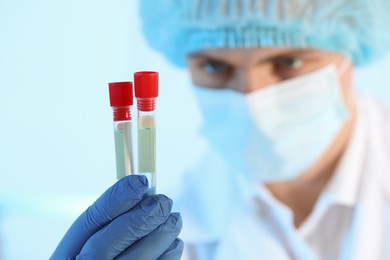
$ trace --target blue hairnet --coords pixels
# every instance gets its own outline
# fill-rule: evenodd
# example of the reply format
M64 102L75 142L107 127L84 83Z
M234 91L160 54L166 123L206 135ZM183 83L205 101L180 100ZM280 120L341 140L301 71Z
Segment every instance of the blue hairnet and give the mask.
M344 54L353 60L356 65L363 65L383 55L390 47L390 36L389 7L389 0L156 0L143 0L139 2L144 34L151 47L162 53L173 63L180 66L185 66L187 55L200 50L220 48L282 47L314 48L332 51Z

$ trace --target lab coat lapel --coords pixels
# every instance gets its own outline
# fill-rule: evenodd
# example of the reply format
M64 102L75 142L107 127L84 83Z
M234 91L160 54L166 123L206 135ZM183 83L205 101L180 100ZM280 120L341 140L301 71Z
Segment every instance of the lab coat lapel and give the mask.
M381 116L387 115L377 106L373 104L371 100L364 100L365 111L361 111L361 115L368 122L365 124L367 133L366 157L365 161L364 176L361 183L361 190L359 202L356 206L354 217L349 233L346 238L343 252L340 259L354 259L358 260L375 259L386 259L386 248L390 234L385 233L390 230L390 220L385 208L389 206L389 190L390 185L389 178L390 174L389 149L389 132L385 133L385 129L389 129L389 120Z

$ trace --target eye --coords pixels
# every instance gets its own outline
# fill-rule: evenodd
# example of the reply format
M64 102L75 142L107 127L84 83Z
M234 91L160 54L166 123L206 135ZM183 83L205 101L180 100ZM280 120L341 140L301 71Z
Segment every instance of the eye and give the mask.
M218 61L212 60L208 60L203 63L202 66L203 71L209 74L224 74L229 72L231 68L230 67L228 64Z
M274 73L282 79L287 79L295 77L304 74L308 69L308 61L300 57L288 56L282 56L284 57L279 57L273 60L274 68Z
M277 69L287 71L295 71L299 70L303 67L304 63L303 59L295 57L283 57L276 59L275 63L277 68Z
M228 82L231 78L235 71L235 67L227 62L222 60L216 58L210 57L206 54L201 53L199 54L193 54L188 57L188 66L191 76L192 80L196 85L208 88L218 89L225 88ZM225 57L221 56L221 59Z
M276 65L281 69L286 69L295 70L300 69L303 65L303 61L301 58L293 57L281 57L283 58L278 58L276 61Z

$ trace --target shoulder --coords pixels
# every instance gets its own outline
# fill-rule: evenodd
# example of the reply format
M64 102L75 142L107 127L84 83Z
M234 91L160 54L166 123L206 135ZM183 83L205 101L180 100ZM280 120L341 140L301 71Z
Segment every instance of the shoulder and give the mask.
M370 96L365 95L363 96L359 96L359 115L364 121L364 127L365 129L367 142L366 147L366 172L372 177L377 176L379 185L384 188L387 200L390 201L390 104L388 104Z
M390 104L386 103L375 98L367 95L363 95L358 97L358 108L360 116L364 118L370 139L374 138L378 138L382 140L386 145L390 155L390 108Z
M363 95L359 95L358 100L359 111L370 116L372 120L376 123L380 123L389 125L390 123L390 103L387 103L379 99L372 96L365 94L361 94Z

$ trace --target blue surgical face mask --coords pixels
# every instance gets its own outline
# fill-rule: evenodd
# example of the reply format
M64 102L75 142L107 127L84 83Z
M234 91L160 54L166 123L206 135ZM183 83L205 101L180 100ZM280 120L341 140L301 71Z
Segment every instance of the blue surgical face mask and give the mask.
M250 178L260 181L274 181L287 180L295 178L315 163L331 144L348 118L349 114L342 98L338 71L334 65L330 65L317 71L301 76L246 94L239 93L231 90L217 90L195 87L195 92L203 118L203 122L200 131L213 149L217 151L234 172L241 174L247 174Z

